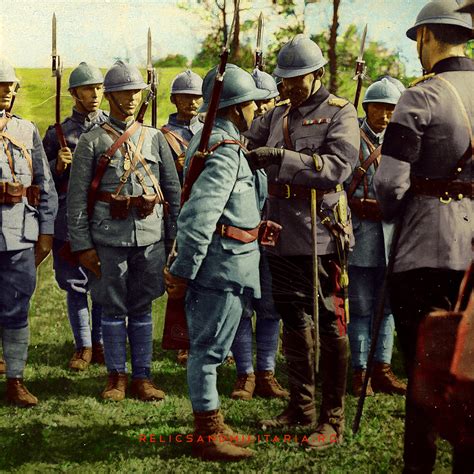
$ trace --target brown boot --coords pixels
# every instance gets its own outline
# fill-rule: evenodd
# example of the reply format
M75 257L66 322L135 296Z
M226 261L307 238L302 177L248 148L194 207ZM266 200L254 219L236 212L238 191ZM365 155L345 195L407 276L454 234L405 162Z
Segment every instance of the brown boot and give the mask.
M38 405L38 398L31 394L23 383L23 379L13 378L7 378L7 384L6 399L8 403L13 404L20 407L30 407Z
M162 401L165 397L165 393L154 385L154 383L149 379L138 378L132 380L130 388L130 393L133 397L138 399L142 401Z
M237 376L237 379L231 394L231 399L244 400L251 400L256 386L256 380L254 372L249 374L242 374Z
M2 359L0 359L0 375L2 375L6 373L6 364L4 360Z
M366 370L364 369L354 369L353 372L352 379L353 395L357 397L361 396ZM371 386L371 379L369 379L368 384L366 391L366 396L374 396L374 392Z
M320 418L315 432L310 435L308 445L309 448L320 450L335 446L342 443L345 420L344 413L344 403L346 388L346 384L349 352L347 336L341 337L335 337L321 336L321 357L320 368L322 384L322 401Z
M273 371L257 371L255 375L256 375L256 383L255 390L254 394L261 397L266 398L289 398L289 392L281 387L275 376Z
M316 413L314 397L315 387L314 354L313 336L311 327L297 331L289 331L284 328L283 338L283 342L287 363L288 377L290 389L290 399L289 404L285 410L279 415L273 419L263 420L260 422L262 429L275 428L282 428L294 426L304 426L308 427L316 425Z
M93 343L92 346L92 356L91 363L93 363L101 365L105 365L105 360L103 344L101 343Z
M189 352L190 351L181 349L177 351L177 356L176 360L180 365L185 366L187 365L188 355L189 357Z
M108 381L106 387L101 394L101 396L104 400L119 401L124 400L126 392L128 381L128 375L125 373L112 372L108 374Z
M76 371L83 371L87 369L91 361L92 357L92 347L84 347L75 351L69 363L69 368Z
M252 457L254 453L250 450L239 446L229 441L229 436L225 434L223 419L218 410L204 412L194 412L194 420L195 426L193 448L193 456L198 457L204 460L215 461L235 461Z
M393 372L390 364L377 362L374 364L374 368L372 376L372 387L375 392L380 392L390 394L396 394L405 395L407 386L406 384L397 379L397 378Z
M228 437L231 441L231 442L237 446L243 447L247 447L255 443L255 436L251 435L246 435L234 432L231 427L224 423L224 417L220 411L218 414L220 422L220 429L224 435Z

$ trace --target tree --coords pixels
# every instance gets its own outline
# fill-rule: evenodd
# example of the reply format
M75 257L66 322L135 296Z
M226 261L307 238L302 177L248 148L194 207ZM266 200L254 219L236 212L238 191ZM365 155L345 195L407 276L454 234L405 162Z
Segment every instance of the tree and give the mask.
M154 66L163 68L164 67L180 67L184 68L188 66L189 61L187 57L183 55L179 54L170 54L166 56L166 57L155 62Z

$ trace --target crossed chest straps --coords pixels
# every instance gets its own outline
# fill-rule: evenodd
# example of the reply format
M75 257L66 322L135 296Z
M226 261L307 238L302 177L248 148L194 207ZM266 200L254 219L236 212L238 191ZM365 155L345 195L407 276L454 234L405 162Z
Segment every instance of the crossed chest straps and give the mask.
M178 157L182 156L188 148L189 142L182 137L181 136L165 126L160 129L163 134L168 144L173 151L176 155Z
M168 204L165 199L158 181L141 152L146 133L146 129L142 126L137 144L135 145L130 138L133 133L140 125L136 122L127 130L122 135L106 123L100 125L114 141L113 145L101 156L96 170L96 174L89 190L88 212L91 217L94 205L96 200L109 203L111 218L120 220L127 219L132 207L136 208L137 216L142 219L153 213L156 204L162 204L166 213ZM124 159L123 164L123 173L114 192L103 192L98 189L106 168L117 150L120 150ZM138 196L121 195L122 190L132 173L136 176L143 190L143 194ZM152 190L146 183L145 177L138 168L138 163L142 166L152 183Z
M8 113L4 118L0 120L0 142L8 161L12 177L12 182L0 182L0 204L11 205L17 204L23 201L23 197L26 197L28 202L32 206L37 207L40 202L40 187L36 185L25 186L20 182L15 173L13 155L12 156L10 145L14 146L20 150L25 158L30 169L32 180L34 175L33 170L32 158L25 146L15 138L4 131L5 128L11 117Z

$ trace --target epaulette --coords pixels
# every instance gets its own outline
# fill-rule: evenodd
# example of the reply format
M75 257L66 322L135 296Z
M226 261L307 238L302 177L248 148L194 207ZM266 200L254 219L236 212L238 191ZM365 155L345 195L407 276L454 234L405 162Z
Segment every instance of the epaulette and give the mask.
M280 101L275 104L275 107L277 107L290 104L290 99L285 99Z
M336 106L341 108L348 104L348 100L342 98L336 97L329 99L328 104L332 106Z
M415 86L421 83L430 79L435 76L435 73L429 73L431 74L427 74L420 77L411 82L408 87L410 88Z

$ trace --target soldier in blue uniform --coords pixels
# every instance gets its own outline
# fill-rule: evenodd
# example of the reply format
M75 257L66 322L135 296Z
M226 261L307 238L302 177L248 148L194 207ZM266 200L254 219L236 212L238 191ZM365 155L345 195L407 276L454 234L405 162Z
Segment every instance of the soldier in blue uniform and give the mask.
M288 392L282 388L275 377L275 359L279 341L280 317L275 307L271 290L271 278L266 255L263 248L261 248L260 270L261 298L252 300L252 304L243 314L232 347L232 353L236 362L237 379L231 395L232 399L250 400L254 394L267 398L288 398ZM257 109L255 115L259 116L274 108L276 99L279 94L275 81L270 75L256 68L251 74L257 87L267 92L266 98L256 101ZM261 184L261 193L260 210L263 211L267 195L266 175L264 170L257 170L256 174ZM256 372L254 372L252 346L252 317L254 310L256 315Z
M190 70L186 70L175 77L171 85L171 95L170 100L176 107L177 112L170 115L167 123L161 129L171 149L180 180L181 185L183 181L183 170L185 159L185 155L189 142L196 133L202 128L202 124L199 119L198 110L202 102L202 78L197 74Z
M389 246L392 232L392 225L382 221L380 209L374 195L373 178L380 161L382 143L385 130L401 93L393 79L385 77L369 86L362 103L366 115L361 124L361 146L359 156L359 164L347 185L348 201L351 208L355 245L349 256L349 296L351 315L348 331L351 349L351 358L353 370L353 391L356 396L360 395L364 380L371 340L371 332L379 294L382 288L386 264L387 250ZM367 388L367 395L373 395L373 391L378 392L405 394L406 385L397 380L391 369L391 361L394 338L394 323L389 305L387 300L375 351L375 363L372 375L372 385Z
M19 81L12 66L4 60L0 60L0 249L0 335L6 366L7 387L6 396L7 401L21 407L35 406L39 400L30 393L23 383L23 374L27 358L29 339L28 315L29 303L36 284L36 267L46 258L52 247L55 217L57 210L57 196L46 157L37 128L34 124L8 112Z
M165 394L151 382L152 334L152 301L165 292L162 276L167 250L174 238L180 195L179 181L169 148L161 132L134 120L134 115L141 98L142 91L146 86L140 73L136 67L118 61L107 73L104 80L105 96L110 106L110 116L105 123L81 135L74 153L67 201L68 223L72 250L77 253L81 265L89 270L90 284L92 299L103 306L102 325L105 360L108 372L108 383L101 395L104 399L119 401L124 399L128 380L126 369L126 348L127 334L130 345L132 372L131 395L143 401L162 400ZM107 153L111 154L110 162L102 156Z
M320 449L335 445L342 440L344 425L344 403L348 357L348 344L345 312L341 285L348 283L341 276L341 261L333 234L337 225L338 240L346 242L352 237L346 197L342 184L351 174L357 161L359 148L359 128L355 109L348 101L331 94L320 84L326 62L319 47L307 37L298 34L278 53L276 75L283 78L285 93L290 100L289 104L279 106L254 121L248 135L253 151L248 155L255 167L266 167L269 191L267 217L283 225L280 239L269 257L272 276L274 301L283 321L283 345L287 361L290 390L290 402L285 411L274 419L261 422L265 427L312 426L317 422L315 403L315 367L312 319L313 309L313 240L311 236L311 189L316 189L318 215L316 220L319 285L319 328L321 353L322 405L316 432L311 436L310 446Z
M107 114L99 109L103 94L103 77L101 71L97 68L83 62L71 72L69 79L69 89L75 104L70 117L66 118L61 125L67 147L61 148L54 125L49 127L43 140L43 146L48 157L59 200L59 207L55 225L53 252L55 275L59 287L67 292L67 311L75 342L75 351L69 363L70 368L78 371L86 369L91 362L104 363L101 326L100 322L102 309L97 303L92 302L92 307L89 314L87 276L83 268L67 260L63 254L68 237L66 200L72 154L81 135L95 125L99 125L105 122ZM92 332L90 322L90 315L92 320Z
M461 280L472 259L473 223L472 180L474 105L474 62L465 56L465 45L472 35L472 20L469 14L456 12L459 5L453 0L430 1L419 13L414 26L407 31L407 36L416 42L421 65L428 74L401 96L386 131L382 151L382 159L374 180L375 192L385 218L400 220L400 237L395 251L394 272L389 281L391 306L394 315L398 339L407 365L408 381L406 405L404 451L404 473L431 473L434 467L436 455L436 419L414 398L413 383L418 326L433 308L450 310L455 304ZM474 471L472 451L454 445L453 472L465 473Z
M216 384L216 371L228 354L242 314L250 304L252 297L260 298L258 227L261 220L259 204L262 191L260 180L251 170L245 156L240 134L248 129L253 119L256 108L254 100L264 99L268 92L257 89L251 75L232 64L227 64L219 110L209 142L209 149L213 152L207 156L204 169L192 187L189 199L183 206L179 217L177 237L178 255L166 275L169 298L186 292L186 313L190 342L187 376L195 423L195 436L203 435L208 442L194 444L194 454L205 459L244 459L253 453L244 447L228 442L218 442L217 435L230 435L233 431L223 423ZM204 103L200 111L206 112L209 105L216 69L212 69L205 77L203 87ZM192 139L186 155L186 169L200 142L200 132ZM215 435L208 440L207 435Z

